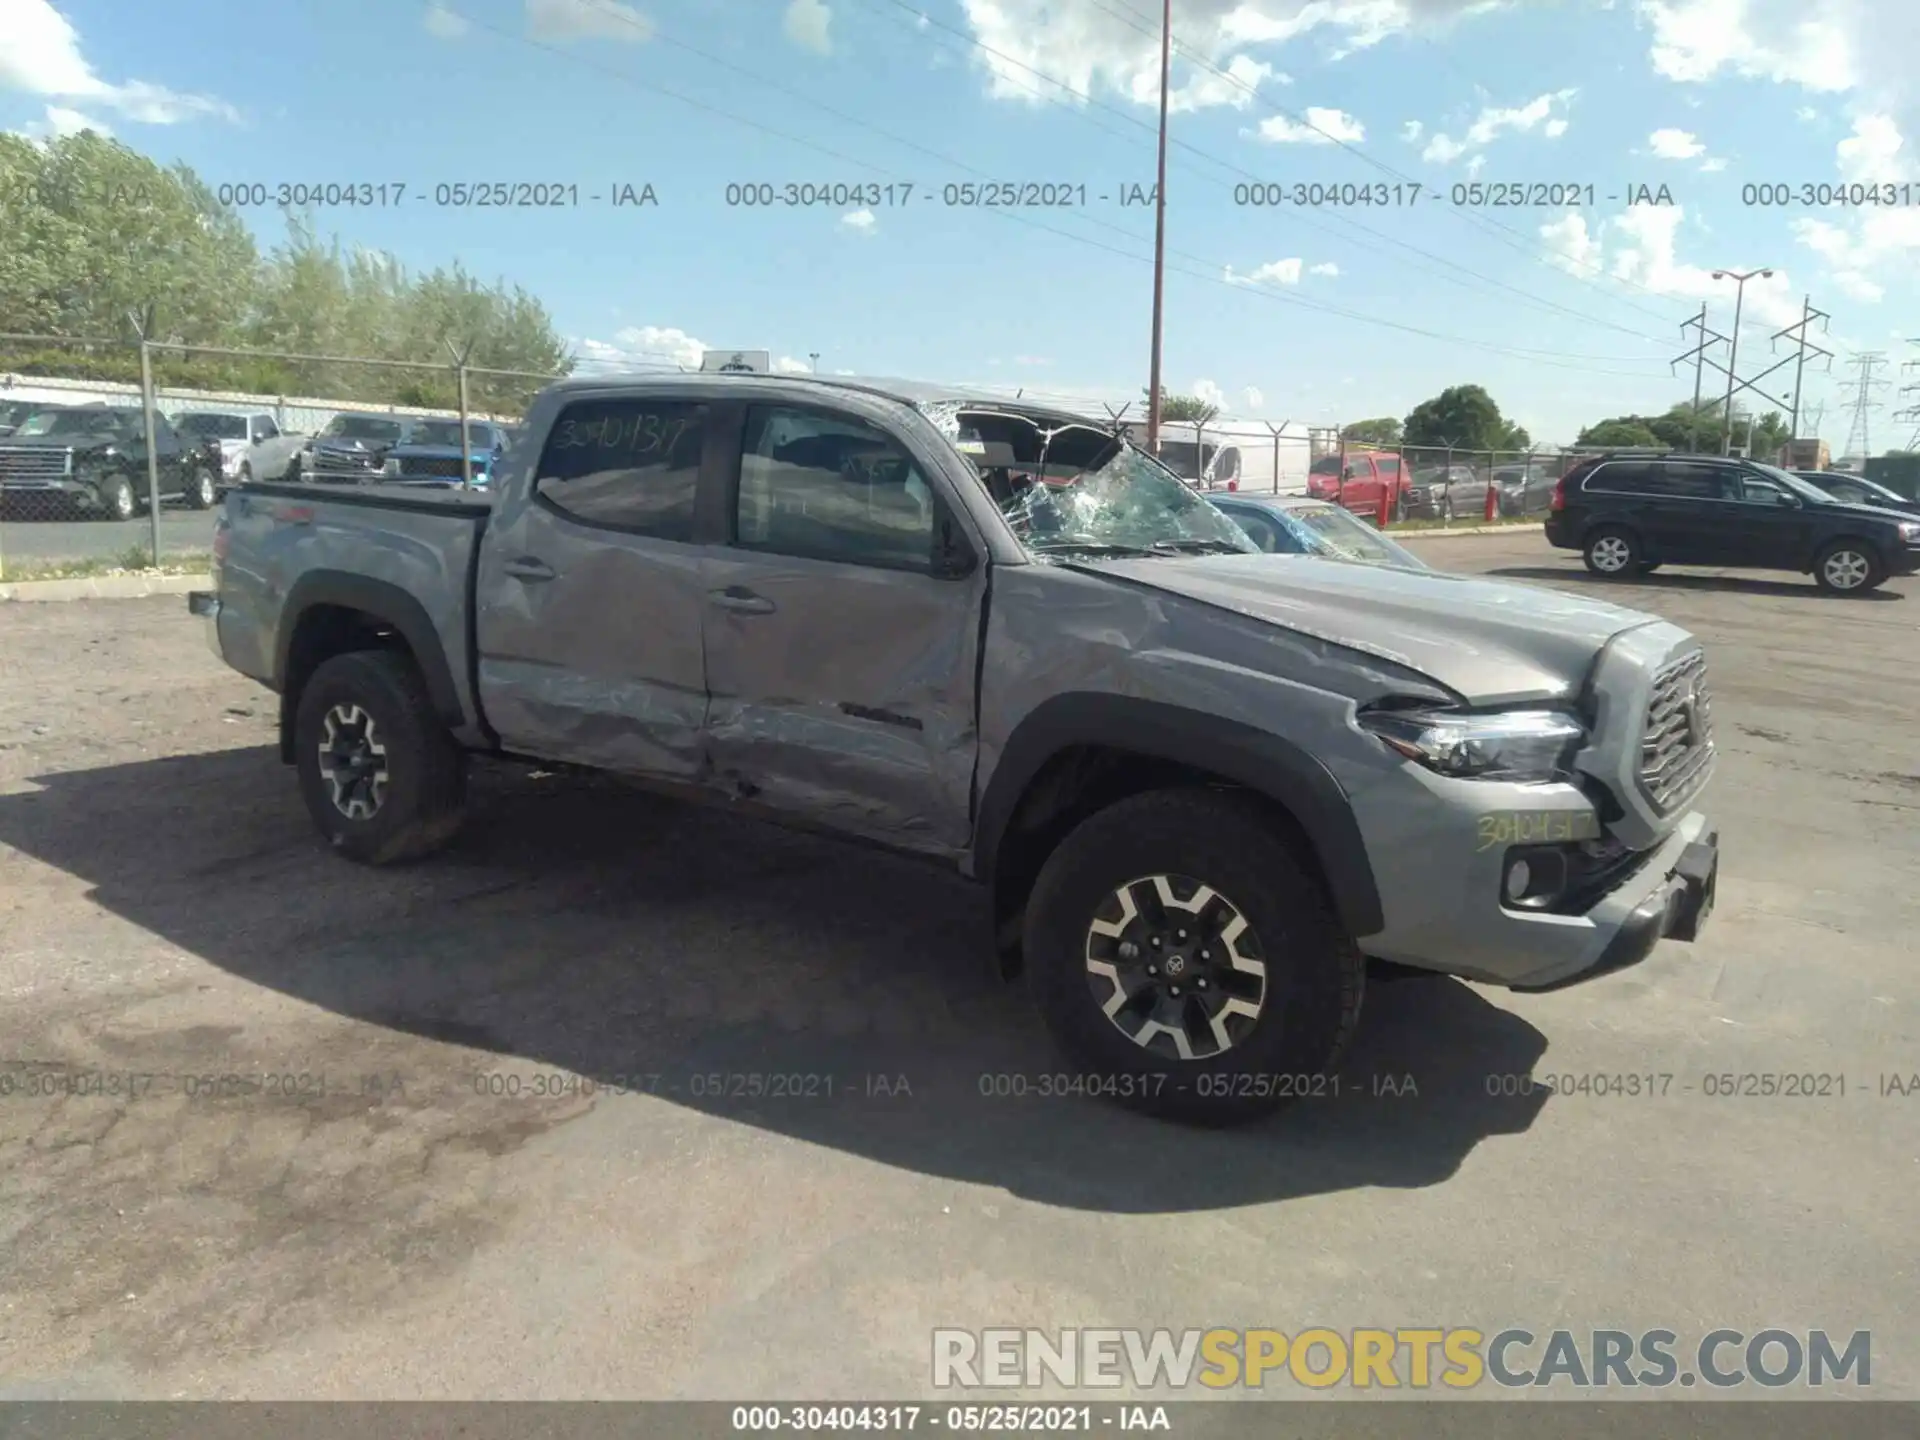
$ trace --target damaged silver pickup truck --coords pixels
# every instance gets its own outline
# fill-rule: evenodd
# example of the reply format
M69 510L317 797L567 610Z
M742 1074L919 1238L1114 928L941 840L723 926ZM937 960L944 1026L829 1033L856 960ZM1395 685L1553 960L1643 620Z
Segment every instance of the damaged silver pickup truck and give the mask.
M1690 634L1654 617L1534 587L1259 551L1226 516L1121 436L1057 410L897 382L693 375L561 382L541 394L490 495L251 484L229 495L215 535L216 590L190 598L225 662L279 692L281 745L319 830L344 857L376 865L422 857L456 834L469 752L598 768L686 796L874 841L953 866L986 889L1006 974L1024 972L1052 1033L1100 1092L1164 1116L1233 1121L1273 1108L1334 1068L1359 1018L1368 957L1519 989L1549 989L1641 961L1661 938L1694 939L1715 896L1718 837L1696 804L1715 757L1702 649Z

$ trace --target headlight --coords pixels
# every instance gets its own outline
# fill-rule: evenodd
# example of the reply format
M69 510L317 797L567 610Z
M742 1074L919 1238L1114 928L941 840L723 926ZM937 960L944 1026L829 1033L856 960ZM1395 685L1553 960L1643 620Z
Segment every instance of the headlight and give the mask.
M1569 777L1572 757L1586 741L1588 731L1575 716L1562 711L1543 710L1478 713L1428 709L1363 711L1358 723L1395 751L1445 776L1518 782L1539 782Z
M1903 540L1909 544L1920 543L1920 523L1912 522L1900 522L1899 530Z

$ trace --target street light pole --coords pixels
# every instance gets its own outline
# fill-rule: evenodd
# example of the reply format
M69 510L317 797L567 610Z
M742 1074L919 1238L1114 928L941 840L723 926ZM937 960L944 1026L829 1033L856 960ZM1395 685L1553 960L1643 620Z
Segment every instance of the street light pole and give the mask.
M1734 394L1741 315L1745 283L1754 277L1769 278L1774 274L1770 268L1742 273L1719 271L1712 272L1712 279L1717 280L1732 278L1736 283L1736 309L1731 336L1727 391L1723 407L1723 436L1722 455L1730 454L1732 431L1732 399Z
M1159 455L1159 433L1162 404L1162 364L1167 136L1169 96L1171 38L1171 0L1163 0L1163 14L1156 197L1156 222L1152 308L1149 407L1147 427L1147 448L1150 454Z
M809 357L811 364L813 373L818 374L818 361L820 357L818 352L809 352Z

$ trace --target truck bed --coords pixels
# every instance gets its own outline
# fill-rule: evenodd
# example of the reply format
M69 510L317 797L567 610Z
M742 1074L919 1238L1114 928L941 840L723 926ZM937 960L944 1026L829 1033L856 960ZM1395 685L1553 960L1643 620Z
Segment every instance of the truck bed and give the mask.
M277 689L286 660L286 638L278 633L282 615L312 599L349 608L374 593L407 606L411 620L432 630L452 672L448 678L464 716L480 721L472 671L474 578L492 500L483 493L402 486L264 483L237 486L225 496L216 546L217 586L221 601L216 627L221 653L231 666Z

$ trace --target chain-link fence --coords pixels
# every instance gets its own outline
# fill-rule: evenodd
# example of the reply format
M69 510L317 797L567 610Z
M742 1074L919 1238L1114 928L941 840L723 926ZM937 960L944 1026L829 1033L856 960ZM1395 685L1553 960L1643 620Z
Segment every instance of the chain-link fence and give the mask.
M529 398L554 375L485 367L451 349L445 363L186 345L158 341L0 334L0 580L87 575L153 568L192 572L211 556L212 506L227 488L245 482L381 479L440 486L482 484Z
M1565 448L1518 451L1478 450L1446 446L1377 446L1339 437L1316 439L1305 490L1308 495L1338 503L1384 526L1400 524L1464 524L1538 520L1550 509L1556 485L1571 466L1590 452Z

